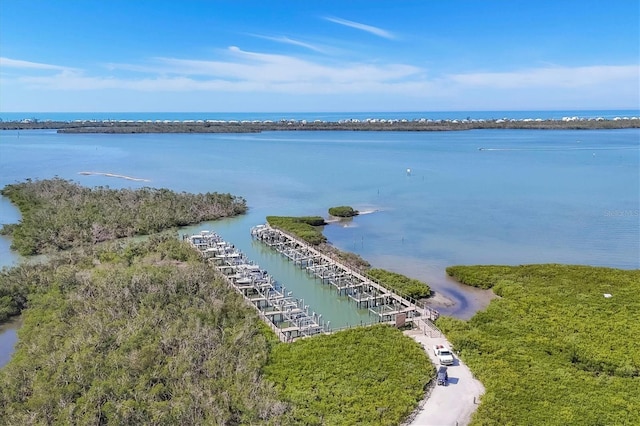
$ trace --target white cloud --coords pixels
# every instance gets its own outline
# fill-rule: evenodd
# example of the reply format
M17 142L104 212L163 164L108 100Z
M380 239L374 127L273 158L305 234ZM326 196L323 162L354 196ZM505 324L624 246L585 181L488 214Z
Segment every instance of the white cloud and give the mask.
M331 22L341 25L364 31L375 35L384 38L391 39L395 39L396 37L394 34L386 30L380 28L365 24L352 21L339 18L325 17L324 19Z
M5 68L31 69L48 70L57 70L61 71L70 70L74 68L61 66L42 63L19 60L4 57L0 57L0 68Z
M317 52L321 53L325 53L325 49L324 49L312 44L297 40L284 36L276 36L278 37L253 34L249 34L254 37L276 42L279 43L291 45L301 47Z
M578 107L601 108L607 106L626 107L638 104L640 66L636 65L616 66L600 65L576 67L548 66L517 71L448 74L433 77L423 68L401 63L329 62L284 55L247 51L231 46L214 60L171 58L167 57L153 58L141 64L109 64L107 74L4 58L2 64L20 68L36 68L44 71L36 75L25 72L19 75L0 73L0 85L3 89L3 105L10 110L12 104L23 103L27 97L33 96L35 105L41 105L45 96L57 97L61 95L91 98L90 94L120 93L125 110L128 99L166 99L166 106L158 104L158 108L170 109L174 102L187 102L203 94L208 99L245 99L249 111L254 103L251 99L284 102L287 98L293 106L297 102L313 105L315 100L323 99L327 102L337 102L347 108L351 105L363 105L372 110L403 109L402 105L412 105L412 109L513 109Z
M548 67L509 72L494 72L454 74L449 77L451 81L465 86L476 87L490 87L498 89L531 88L541 87L552 88L572 88L594 86L619 81L636 81L636 87L640 76L640 67L636 65L614 66L599 65L595 66L571 67Z
M265 92L281 92L295 88L310 93L322 93L327 91L344 90L348 92L357 92L366 84L378 83L393 84L419 76L424 70L414 66L402 64L338 63L327 64L301 59L293 56L250 52L233 46L228 48L225 60L212 60L165 58L154 58L148 63L143 65L131 64L109 64L108 68L112 71L122 70L148 74L145 78L96 79L75 75L23 78L23 81L36 86L60 84L64 88L72 88L71 80L79 80L77 87L84 87L92 82L98 86L115 84L120 80L122 85L130 88L139 87L143 90L149 90L155 80L158 90L257 90Z

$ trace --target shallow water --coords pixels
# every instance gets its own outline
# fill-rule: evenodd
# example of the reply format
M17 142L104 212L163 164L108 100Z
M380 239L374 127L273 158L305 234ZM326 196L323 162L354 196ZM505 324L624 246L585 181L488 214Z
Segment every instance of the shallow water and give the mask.
M17 332L22 323L22 317L14 318L4 324L0 324L0 369L10 360L16 345L18 339Z
M326 215L330 206L347 205L376 212L354 218L347 227L337 223L325 227L325 235L340 249L356 252L375 265L427 281L433 288L457 303L441 312L467 318L487 301L483 295L449 280L444 271L447 265L464 264L576 263L627 268L639 268L639 161L640 129L606 131L488 130L457 132L268 132L260 134L216 134L76 135L42 131L0 132L0 186L29 178L64 177L88 186L107 185L115 188L151 186L191 192L218 191L244 196L251 208L247 216L203 227L212 228L261 263L265 262L261 248L253 248L249 228L264 222L267 215ZM151 182L137 182L99 175L79 175L81 171L105 172L147 179ZM5 240L0 240L0 253L4 264L14 261ZM310 305L322 296L304 293ZM300 279L291 271L292 283ZM262 266L276 272L276 266Z

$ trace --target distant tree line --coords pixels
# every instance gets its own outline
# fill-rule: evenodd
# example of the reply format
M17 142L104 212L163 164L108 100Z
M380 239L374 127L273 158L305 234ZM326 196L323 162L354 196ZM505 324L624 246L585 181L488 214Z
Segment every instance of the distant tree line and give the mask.
M0 124L1 130L57 129L61 133L96 133L119 134L144 133L254 133L266 131L456 131L478 129L539 129L543 130L556 129L607 129L636 128L640 127L640 118L613 120L609 119L549 120L517 120L513 119L471 120L403 120L341 121L297 121L284 120L269 122L229 122L170 122L166 123L146 122L117 122L83 121L79 122L26 120L22 121L5 121Z

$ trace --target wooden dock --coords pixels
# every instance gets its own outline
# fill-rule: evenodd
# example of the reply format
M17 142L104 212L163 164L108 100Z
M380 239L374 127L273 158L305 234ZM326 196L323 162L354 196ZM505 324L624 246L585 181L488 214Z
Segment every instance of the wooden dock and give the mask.
M321 315L314 312L310 314L308 305L304 305L304 301L291 296L291 292L287 292L285 287L281 285L231 244L224 241L218 234L208 231L201 231L201 233L185 237L193 247L197 249L206 260L222 273L228 283L252 306L258 311L260 317L276 334L284 342L289 342L295 339L329 332L329 323L324 322Z
M356 303L359 308L367 308L373 314L378 316L380 322L392 322L399 325L409 322L429 322L437 316L437 312L416 303L393 292L382 285L320 252L304 242L278 229L265 225L259 225L251 228L251 236L272 248L318 279L321 283L334 286L338 294L347 296Z

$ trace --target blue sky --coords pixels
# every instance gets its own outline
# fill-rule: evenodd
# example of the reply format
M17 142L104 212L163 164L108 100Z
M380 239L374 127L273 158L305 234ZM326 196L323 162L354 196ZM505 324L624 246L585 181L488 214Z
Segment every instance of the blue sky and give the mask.
M4 0L0 2L0 112L176 111L231 112L530 110L595 109L640 109L640 7L637 0L593 1L557 0L437 0L180 1L86 0Z

